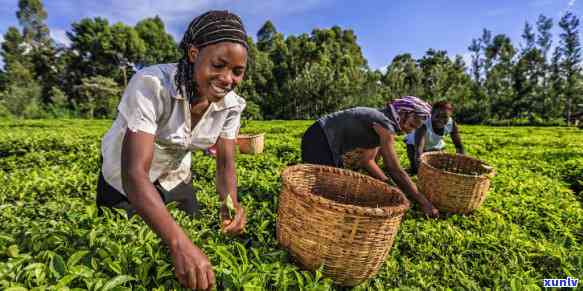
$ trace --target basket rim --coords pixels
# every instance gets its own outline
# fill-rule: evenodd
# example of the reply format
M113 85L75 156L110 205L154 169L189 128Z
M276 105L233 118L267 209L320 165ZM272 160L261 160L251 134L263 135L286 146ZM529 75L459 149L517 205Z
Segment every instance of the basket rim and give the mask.
M494 168L483 161L473 157L467 155L463 155L458 153L452 154L454 153L440 152L425 152L420 157L420 161L422 165L439 172L443 174L448 174L453 175L470 178L485 178L495 176L496 172ZM476 161L485 166L489 168L488 172L483 174L477 175L472 175L460 173L456 173L435 167L428 163L426 160L429 156L445 155L454 157L459 158L459 157Z
M295 194L306 198L318 204L323 207L349 214L357 214L372 217L393 217L404 214L410 207L410 203L408 199L399 188L391 186L373 178L350 170L328 166L313 164L303 163L286 167L281 173L283 186L288 188ZM397 206L369 207L341 203L312 193L308 191L299 191L295 185L289 181L291 172L302 171L307 168L315 169L326 172L331 172L340 175L360 179L369 184L374 184L384 192L394 192L398 197L399 202Z

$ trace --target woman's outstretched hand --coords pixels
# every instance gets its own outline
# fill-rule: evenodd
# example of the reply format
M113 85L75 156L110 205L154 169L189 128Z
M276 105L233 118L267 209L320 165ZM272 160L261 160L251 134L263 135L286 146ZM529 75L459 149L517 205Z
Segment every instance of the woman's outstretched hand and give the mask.
M428 203L424 204L421 205L422 210L428 218L438 218L440 215L439 210L433 206L429 201Z
M206 255L185 236L170 245L170 253L174 262L175 274L178 280L184 287L197 290L211 290L215 283L215 276L211 264Z
M230 235L237 235L243 233L246 223L246 216L244 208L238 203L233 203L234 216L230 216L230 211L228 206L226 204L228 203L223 203L220 209L221 227L223 232Z

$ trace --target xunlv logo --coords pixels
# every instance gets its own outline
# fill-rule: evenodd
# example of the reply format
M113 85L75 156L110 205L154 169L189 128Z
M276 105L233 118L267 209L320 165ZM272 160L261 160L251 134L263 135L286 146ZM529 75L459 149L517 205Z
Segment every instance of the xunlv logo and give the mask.
M561 287L576 288L578 284L579 279L568 277L565 279L543 279L543 287L548 287L552 288L557 287Z

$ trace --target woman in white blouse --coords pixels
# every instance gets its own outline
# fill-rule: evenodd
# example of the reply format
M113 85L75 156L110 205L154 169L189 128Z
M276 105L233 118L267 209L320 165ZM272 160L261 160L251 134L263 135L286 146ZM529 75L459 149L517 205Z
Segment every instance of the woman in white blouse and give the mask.
M103 159L97 194L97 206L126 209L130 216L137 212L160 237L169 248L175 267L176 276L184 287L198 289L211 289L214 283L214 274L209 260L173 219L164 203L175 201L179 208L194 216L198 208L191 177L191 151L204 150L216 143L217 153L216 187L222 203L220 212L224 231L229 234L237 234L243 232L246 222L245 212L237 200L237 182L235 170L235 142L245 101L232 91L243 79L247 61L246 31L239 17L226 11L210 11L194 19L190 24L180 45L184 57L176 64L161 64L145 68L134 75L124 93L118 108L119 113L111 128L103 138L101 150ZM226 204L228 194L235 207L235 217L229 217Z

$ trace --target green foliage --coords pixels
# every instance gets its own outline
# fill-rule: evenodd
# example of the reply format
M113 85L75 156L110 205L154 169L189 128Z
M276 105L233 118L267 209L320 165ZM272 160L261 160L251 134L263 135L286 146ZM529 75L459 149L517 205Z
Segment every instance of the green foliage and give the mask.
M48 16L46 11L45 11L41 0L19 0L18 5L19 9L16 14L20 24L23 28L23 34L25 39L30 43L36 45L46 44L50 39L49 29L45 22Z
M64 107L67 103L68 99L65 93L57 87L52 87L50 93L50 99L52 103L56 106L60 107Z
M424 96L423 89L421 83L422 83L423 73L419 67L418 67L416 62L410 54L406 53L406 54L397 55L387 69L386 73L383 77L382 81L387 86L390 93L390 99L395 99L400 97L409 95L414 96Z
M10 112L8 108L7 109L3 102L0 102L0 118L2 118L4 119L13 117L12 113Z
M44 113L40 105L41 89L37 82L32 79L28 70L22 66L18 62L14 62L11 66L11 73L15 76L19 75L18 80L14 79L12 81L4 91L0 93L0 104L10 113L9 115L27 118L36 118L45 117Z
M471 54L471 62L466 64L460 55L453 56L442 50L430 48L417 59L407 52L398 55L380 71L369 67L353 30L336 26L314 29L310 32L297 35L284 35L278 32L273 22L267 20L257 32L257 43L249 36L248 63L244 80L237 89L239 94L249 101L247 119L315 119L325 114L356 106L380 107L393 99L407 95L418 96L430 101L446 99L454 103L456 119L465 123L506 123L515 118L519 124L533 116L540 117L532 124L553 123L561 117L569 124L580 110L577 106L583 102L583 80L579 17L572 12L566 12L558 22L558 43L551 55L553 19L539 15L536 24L525 23L520 44L516 44L507 35L484 29L480 37L473 39L468 48ZM134 27L121 23L110 24L107 19L100 17L82 19L72 24L67 34L71 42L70 47L58 47L51 38L46 23L47 15L41 0L19 0L17 16L21 27L11 27L5 32L1 53L5 63L4 71L0 76L0 91L6 91L11 84L26 84L33 79L41 88L40 96L32 96L27 99L38 99L38 105L31 105L29 112L43 107L50 116L95 116L87 113L93 105L76 91L85 79L100 76L111 78L123 89L137 69L153 64L175 62L183 56L159 16L140 20ZM59 88L68 98L67 103L57 104L51 100L54 88ZM21 66L31 76L23 78ZM111 116L110 110L105 110L100 116Z
M564 94L565 98L565 115L568 122L571 122L571 116L572 116L575 104L578 104L583 101L583 97L581 97L581 92L583 92L583 87L579 83L579 79L581 79L582 50L579 29L580 21L578 17L569 11L563 15L559 23L559 25L563 31L560 36L561 38L561 44L560 48L563 58L561 64L563 71L563 78L565 82Z
M144 53L143 58L140 62L145 65L149 65L163 63L177 62L181 56L181 52L179 52L175 41L171 35L166 32L164 23L157 15L156 17L144 19L136 24L135 29L139 36L144 42L146 49Z
M404 218L389 256L377 276L352 290L382 290L395 289L418 290L529 290L542 288L542 278L580 277L583 266L583 210L581 203L583 140L580 130L572 128L559 128L460 126L468 153L495 167L497 172L483 206L471 215L451 215L435 220L426 219L415 202ZM139 217L127 219L124 213L105 209L103 216L98 216L94 197L99 166L100 140L112 121L52 120L48 121L0 121L0 266L0 289L69 290L168 290L179 289L168 252L161 241ZM172 215L195 243L203 249L213 264L219 290L341 290L318 272L303 271L293 264L288 254L277 246L275 235L278 195L281 190L280 173L286 166L300 162L300 136L312 122L303 121L250 121L244 132L266 132L266 148L262 155L237 155L238 195L248 215L247 229L243 237L231 238L221 234L218 214L220 203L214 182L215 160L198 152L194 153L192 169L202 216L194 220L171 206ZM396 143L402 165L408 166L403 143Z
M6 68L15 61L20 61L21 63L25 54L26 48L25 42L23 37L18 28L11 26L7 30L3 37L2 47L1 54Z
M71 48L70 61L68 65L68 70L71 78L67 81L74 86L81 84L81 79L100 75L109 77L124 85L127 81L131 77L127 71L129 65L138 63L145 58L146 46L144 40L139 35L134 28L118 23L110 26L107 19L97 17L93 19L85 18L78 22L72 24L73 30L67 34L71 41ZM72 92L68 92L70 96L73 96Z
M264 23L264 25L258 30L257 35L257 45L260 51L269 51L273 49L273 38L276 36L277 32L276 28L270 20L269 20Z
M101 76L95 76L97 77L84 78L81 85L76 86L75 90L80 101L76 106L79 111L85 116L90 118L94 117L101 118L113 118L116 113L117 106L121 97L121 90L116 82L109 78Z
M304 34L285 38L273 28L268 36L262 37L263 43L260 48L266 51L271 61L267 66L272 67L271 72L267 72L266 77L257 79L273 80L270 87L263 89L257 90L259 94L265 96L262 106L265 118L301 119L314 118L324 114L345 108L365 90L368 79L366 63L353 31L336 26L329 29L314 29L311 34ZM255 64L258 69L260 62Z
M261 109L257 104L250 100L246 101L246 107L242 114L242 118L248 120L262 120L263 118L261 113Z

